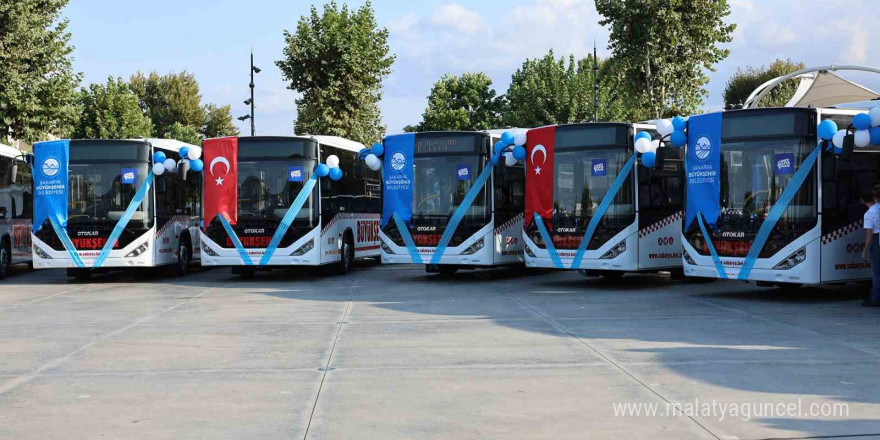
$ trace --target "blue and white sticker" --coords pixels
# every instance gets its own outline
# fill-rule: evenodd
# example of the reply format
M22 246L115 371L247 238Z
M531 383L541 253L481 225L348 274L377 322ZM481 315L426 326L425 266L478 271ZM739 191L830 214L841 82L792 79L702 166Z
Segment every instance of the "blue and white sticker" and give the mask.
M591 176L596 177L603 177L607 176L607 159L592 159Z
M794 173L794 153L779 153L775 155L774 160L775 166L774 165L775 175L789 175Z
M457 180L461 181L466 180L471 180L471 173L470 166L465 164L458 164L456 170Z
M137 168L123 168L121 174L121 184L135 184L137 180Z
M288 182L303 182L305 174L304 167L300 166L290 166L288 169Z

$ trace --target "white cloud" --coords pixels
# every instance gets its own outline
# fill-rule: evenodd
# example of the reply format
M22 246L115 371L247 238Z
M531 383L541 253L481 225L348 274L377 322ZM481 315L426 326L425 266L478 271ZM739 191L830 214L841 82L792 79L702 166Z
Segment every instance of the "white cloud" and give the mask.
M437 25L454 27L468 33L476 33L482 26L482 19L479 14L458 4L450 4L436 8L431 17L431 23Z

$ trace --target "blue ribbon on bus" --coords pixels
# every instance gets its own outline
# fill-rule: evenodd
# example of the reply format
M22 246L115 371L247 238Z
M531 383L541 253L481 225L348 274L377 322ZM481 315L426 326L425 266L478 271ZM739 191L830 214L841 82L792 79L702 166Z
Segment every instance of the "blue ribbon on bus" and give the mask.
M536 212L534 212L534 220L547 250L556 269L564 269L564 266L558 253L552 241L552 239L545 225L541 216Z
M454 212L442 234L434 253L430 264L439 264L448 244L459 224L485 185L491 175L494 166L489 162L474 182L462 201Z
M738 276L739 280L747 280L749 274L753 268L759 255L776 224L784 213L811 171L818 158L819 153L821 149L821 142L816 147L802 163L781 195L761 225L755 239L751 245Z
M634 166L637 155L633 154L630 158L624 165L595 212L591 219L584 236L579 246L572 262L571 269L578 269L588 245L591 240L595 230L622 186L625 182Z
M306 201L309 197L317 181L318 177L313 171L311 177L306 181L281 221L260 262L261 267L267 265L274 254L278 246L289 228Z
M93 268L100 268L108 257L116 242L122 233L135 212L141 204L148 193L154 178L154 174L150 171L141 185L136 192L133 198L112 231L107 241L93 264Z
M55 218L49 217L50 222L56 234L62 242L62 243L70 258L78 268L85 268L86 266L79 256L74 245L66 232L62 226L58 224Z
M711 239L711 237L704 223L702 212L697 212L696 217L703 236L706 242L718 274L721 279L728 279L723 265Z
M403 239L407 249L412 259L414 264L423 264L421 257L406 224L397 212L392 212L392 218Z
M217 216L237 251L242 261L245 265L252 266L253 262L247 252L225 215L226 214L221 212Z

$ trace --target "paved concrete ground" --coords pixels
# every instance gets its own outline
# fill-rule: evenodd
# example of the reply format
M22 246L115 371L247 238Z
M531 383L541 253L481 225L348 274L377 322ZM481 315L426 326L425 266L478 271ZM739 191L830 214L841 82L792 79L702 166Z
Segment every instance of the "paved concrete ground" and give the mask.
M288 271L261 273L252 281L240 281L225 270L202 270L182 279L164 278L147 273L101 275L85 285L68 281L62 271L18 272L0 284L0 438L19 439L304 439L661 439L733 439L880 436L880 311L860 307L854 286L786 291L761 289L736 282L676 283L661 275L631 276L615 281L585 278L570 272L524 275L508 270L464 272L448 279L425 274L420 267L363 265L345 278ZM656 415L615 414L627 404L656 405ZM811 407L828 412L848 410L848 415L810 416ZM668 415L667 404L676 404L685 414Z

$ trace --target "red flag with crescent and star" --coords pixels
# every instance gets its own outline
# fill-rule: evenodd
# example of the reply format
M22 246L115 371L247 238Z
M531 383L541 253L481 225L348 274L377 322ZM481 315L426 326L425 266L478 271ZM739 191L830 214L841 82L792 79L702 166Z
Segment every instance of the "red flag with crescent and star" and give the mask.
M228 137L205 140L203 150L205 167L203 171L204 177L204 225L206 229L217 215L224 215L231 225L235 225L237 220L238 181L237 176L237 151L238 137Z
M530 225L535 211L547 222L552 221L553 205L554 175L554 161L555 125L528 130L527 139L525 213L524 221L526 227Z

